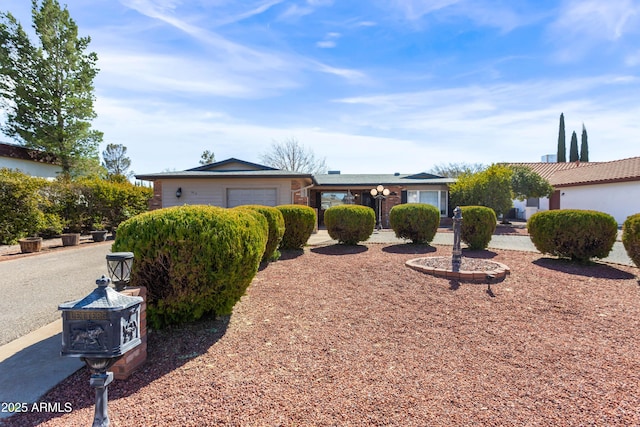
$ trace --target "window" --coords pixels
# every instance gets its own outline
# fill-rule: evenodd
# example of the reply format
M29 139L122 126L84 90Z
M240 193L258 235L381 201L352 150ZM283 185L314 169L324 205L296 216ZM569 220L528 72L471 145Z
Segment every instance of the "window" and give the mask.
M446 216L448 208L447 205L447 192L438 190L411 190L407 192L407 203L423 203L432 205L438 208L440 212L441 216Z

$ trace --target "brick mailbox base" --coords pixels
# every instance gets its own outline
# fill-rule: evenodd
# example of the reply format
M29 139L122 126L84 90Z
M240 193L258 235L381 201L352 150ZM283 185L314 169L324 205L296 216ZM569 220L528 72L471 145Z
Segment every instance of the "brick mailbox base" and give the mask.
M146 313L146 296L147 292L146 287L129 287L120 292L129 296L139 296L143 298L140 310L140 332L141 344L127 352L112 366L111 370L114 374L114 378L118 380L122 380L126 379L138 368L146 361L147 355L147 336Z

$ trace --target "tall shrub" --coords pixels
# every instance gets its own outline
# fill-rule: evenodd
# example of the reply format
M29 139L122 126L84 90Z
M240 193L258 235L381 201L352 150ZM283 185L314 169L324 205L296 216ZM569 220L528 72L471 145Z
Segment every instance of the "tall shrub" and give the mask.
M283 215L277 208L268 206L258 205L244 205L237 208L238 209L251 209L257 211L265 217L267 221L269 230L267 243L262 260L263 261L275 260L279 258L279 253L278 248L285 232L285 224Z
M537 212L529 218L527 225L530 237L538 251L560 257L581 261L586 261L592 258L605 258L613 248L617 235L617 222L611 215L601 212L590 210L563 209Z
M358 205L340 205L328 208L325 212L324 217L324 221L329 235L332 239L337 240L341 243L349 245L354 245L361 241L367 240L373 232L375 224L375 211L369 207Z
M210 314L220 315L229 314L235 304L244 293L257 271L265 249L268 233L267 220L255 211L193 205L162 209L141 214L121 223L112 251L132 251L135 257L131 284L148 287L148 318L152 327L159 328L165 325L193 321Z
M395 205L390 212L390 226L394 230L396 237L410 240L414 243L430 243L435 236L440 222L440 212L435 206L427 204L415 203Z
M305 245L314 229L317 220L315 210L309 206L290 204L292 205L283 205L277 206L283 216L285 224L285 231L280 246L284 249L300 249Z
M482 206L461 206L462 213L461 240L469 246L469 249L478 250L487 248L497 225L497 219L494 210L490 208Z
M628 255L635 264L636 266L640 267L640 213L628 216L623 225L622 241Z
M34 178L19 171L3 168L0 171L0 244L12 244L22 237L35 234L41 229L44 219L43 213L40 209L42 199L40 191L46 181L39 178Z

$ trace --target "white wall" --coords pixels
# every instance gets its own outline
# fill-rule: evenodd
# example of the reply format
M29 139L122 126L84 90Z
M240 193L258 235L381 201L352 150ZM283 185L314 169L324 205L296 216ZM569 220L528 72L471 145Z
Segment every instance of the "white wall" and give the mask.
M227 201L227 189L275 188L277 193L278 205L292 203L291 188L291 179L266 179L262 180L250 179L228 179L224 180L202 179L162 179L162 208L166 207L199 204L226 207ZM178 188L182 188L182 195L179 199L175 196Z
M57 177L62 170L60 166L20 159L17 159L9 157L0 157L0 167L12 169L17 169L25 173L35 177L52 178Z
M607 213L613 216L619 224L623 223L629 215L640 213L640 181L614 183L573 187L565 187L559 188L560 194L560 205L561 209L585 209L594 210Z

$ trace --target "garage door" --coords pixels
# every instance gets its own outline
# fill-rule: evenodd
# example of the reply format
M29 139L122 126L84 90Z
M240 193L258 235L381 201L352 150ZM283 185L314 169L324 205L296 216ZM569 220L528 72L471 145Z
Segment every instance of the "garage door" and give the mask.
M276 189L228 189L227 206L231 208L241 205L254 204L269 206L276 206L277 202L276 193Z

